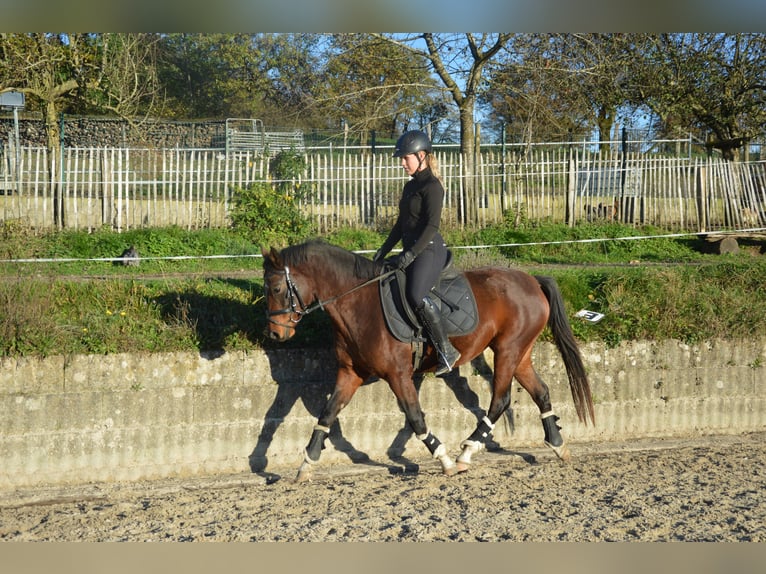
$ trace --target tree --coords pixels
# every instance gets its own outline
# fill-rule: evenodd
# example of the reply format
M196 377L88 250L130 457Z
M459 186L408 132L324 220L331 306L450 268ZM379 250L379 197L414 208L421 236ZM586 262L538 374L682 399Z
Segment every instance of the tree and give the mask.
M80 109L97 110L132 119L139 109L150 110L155 102L157 80L154 74L154 37L147 34L55 34L41 33L17 34L1 33L0 38L0 90L18 90L27 96L28 108L42 112L48 152L48 173L50 185L54 193L54 222L61 227L65 226L62 198L58 192L57 175L59 148L59 117L63 112Z
M350 132L359 134L362 145L366 144L369 134L373 131L384 133L390 138L396 138L398 126L408 126L416 123L420 128L432 118L434 110L438 110L442 101L441 94L435 81L428 72L428 61L401 46L372 35L362 34L335 34L330 39L323 75L322 102L326 115L345 122Z
M592 112L589 101L582 97L569 65L561 62L559 45L552 34L521 34L515 36L505 47L497 62L489 71L487 80L491 87L481 98L481 104L488 106L488 115L495 123L504 125L515 141L529 143L533 141L555 141L568 138L592 125Z
M609 141L618 116L629 101L624 85L626 80L626 70L633 55L628 48L631 40L625 34L535 34L516 37L506 49L500 63L493 69L490 80L492 86L490 102L494 116L533 137L554 140L566 133L576 133L596 128L601 142Z
M194 118L257 117L266 84L259 69L260 55L254 46L252 36L248 34L218 34L182 33L163 35L160 42L159 76L167 96L166 116L181 118Z
M304 128L326 128L328 121L317 102L321 97L322 87L323 50L326 43L325 36L320 34L300 33L292 34L258 34L253 40L259 53L258 71L264 79L262 88L260 117L266 124L274 126L287 126L298 125Z
M645 56L636 67L631 70L637 97L657 115L665 131L689 130L706 140L709 147L720 150L725 158L736 159L739 150L751 139L763 133L766 123L766 36L756 33L715 34L714 33L645 35L634 47Z
M502 48L512 38L512 34L506 33L492 34L488 33L476 34L443 34L423 33L418 35L399 38L392 35L377 35L381 38L398 45L404 46L414 54L426 58L430 63L433 71L442 83L443 87L450 96L458 111L460 130L460 151L464 158L464 187L466 199L461 216L466 222L478 222L478 197L477 186L474 180L475 168L476 136L475 112L478 99L487 86L484 76L485 69ZM420 43L425 43L425 49L417 47Z

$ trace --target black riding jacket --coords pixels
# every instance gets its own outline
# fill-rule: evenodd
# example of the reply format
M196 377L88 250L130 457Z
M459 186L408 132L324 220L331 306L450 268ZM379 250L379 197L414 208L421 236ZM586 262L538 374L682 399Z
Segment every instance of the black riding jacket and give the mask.
M443 243L439 230L443 202L445 193L441 183L433 174L429 167L414 174L410 180L405 184L399 203L399 213L398 218L381 249L382 253L387 254L401 239L403 249L412 251L416 257L433 241L439 241Z

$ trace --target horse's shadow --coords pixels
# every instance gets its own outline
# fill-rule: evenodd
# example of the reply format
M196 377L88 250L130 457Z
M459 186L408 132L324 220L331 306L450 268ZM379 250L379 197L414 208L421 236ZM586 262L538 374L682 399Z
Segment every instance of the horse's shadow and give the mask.
M318 420L334 388L335 381L320 377L310 384L295 383L295 378L280 362L283 353L266 350L266 355L270 362L272 377L277 385L277 393L264 418L262 427L255 446L249 457L250 471L266 476L267 480L279 479L277 475L267 471L268 463L268 450L280 425L285 421L296 404L300 402L309 414ZM368 454L356 448L343 434L339 417L332 425L327 439L335 450L343 453L355 464L363 464L379 466L382 464L371 460ZM323 365L323 370L327 370L327 365ZM308 435L305 440L308 444Z
M469 386L467 378L460 375L459 370L456 369L440 377L450 390L461 405L474 414L478 422L486 415L485 411L481 406L479 397L473 389ZM387 456L393 461L401 464L405 472L413 472L418 470L419 464L405 457L404 452L407 445L414 433L405 420L404 425L399 431L387 450ZM487 392L491 394L492 382L491 384L492 370L482 354L471 360L471 366L478 374L482 376L487 384ZM535 463L534 456L504 449L494 439L490 439L486 445L488 451L520 456L528 463ZM514 427L512 407L509 407L504 416L512 431ZM419 394L425 377L423 374L416 374L414 382Z
M307 339L315 332L329 330L330 326L325 314L314 314L305 318L295 337L286 343L274 343L264 338L263 333L266 324L265 307L256 294L262 293L262 286L256 282L240 279L224 279L226 283L250 293L253 302L248 303L225 297L202 295L193 290L167 293L154 300L160 305L163 318L168 324L174 325L180 322L194 327L200 352L210 356L224 355L228 338L243 336L262 347L269 360L273 379L277 385L277 394L265 414L262 426L254 448L248 458L251 471L264 476L270 483L281 477L267 470L269 465L268 451L279 428L299 401L310 414L318 419L334 387L334 381L319 376L313 385L297 384L289 371L279 360L284 355L280 350L305 348ZM356 448L343 434L340 418L332 425L328 439L336 450L345 454L352 463L387 467L390 473L415 472L420 468L418 464L404 457L405 446L414 433L403 416L403 425L387 449L387 456L393 464L373 461L368 454ZM475 414L478 422L484 414L477 395L469 386L466 379L455 370L442 378L464 407ZM481 375L492 371L480 355L471 364ZM414 382L419 393L424 376L416 375ZM501 450L497 442L488 444L489 450ZM511 414L507 419L513 423Z

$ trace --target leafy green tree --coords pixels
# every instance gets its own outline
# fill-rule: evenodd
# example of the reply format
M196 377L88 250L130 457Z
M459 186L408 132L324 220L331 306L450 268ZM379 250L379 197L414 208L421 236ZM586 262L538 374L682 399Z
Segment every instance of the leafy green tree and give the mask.
M54 192L54 218L57 225L64 227L63 211L58 193L56 171L58 165L59 119L61 113L74 110L84 110L104 112L132 119L139 110L151 111L156 104L157 85L154 66L155 46L153 34L92 34L0 33L0 91L16 90L26 94L28 110L42 112L49 158L49 183Z
M266 79L261 96L262 104L259 116L267 126L298 126L304 128L328 128L328 118L317 103L317 99L321 97L322 70L324 65L324 52L327 36L319 34L300 33L278 34L257 34L253 39L260 56L258 67L261 75Z
M195 118L257 117L267 85L259 67L260 57L250 34L227 34L177 33L162 35L159 65L159 75L167 95L167 116L182 118Z
M667 133L692 131L699 138L707 141L710 148L717 149L728 159L736 159L740 150L750 140L762 134L766 125L766 37L760 33L714 34L708 33L674 34L644 35L634 43L634 52L641 57L634 58L635 66L630 68L630 77L635 99L643 103L654 112L663 130Z
M374 130L390 138L396 138L402 128L421 127L437 118L433 118L434 109L443 113L443 96L430 72L427 59L385 39L367 34L336 34L330 38L323 75L323 91L322 106L328 116L344 121L352 134L357 134L363 146L368 142L370 132Z
M318 118L315 100L321 72L321 34L282 34L270 33L254 34L232 33L183 33L163 35L159 74L168 97L168 116L191 119L208 118L257 118L269 126L326 127L326 118Z

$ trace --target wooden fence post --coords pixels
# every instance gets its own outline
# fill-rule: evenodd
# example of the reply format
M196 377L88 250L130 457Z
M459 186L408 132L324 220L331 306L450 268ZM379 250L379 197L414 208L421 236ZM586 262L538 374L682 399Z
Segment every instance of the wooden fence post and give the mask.
M577 163L576 158L570 154L568 169L567 194L565 220L569 227L573 227L575 223L575 217L574 213L577 182L577 172L576 167Z
M708 217L707 186L706 169L704 165L700 165L697 161L696 168L696 191L698 215L698 229L700 233L705 233L707 230Z
M102 184L101 197L101 225L111 225L111 203L112 187L111 182L112 166L109 160L107 149L102 149L101 156L101 167L102 171L101 180Z

